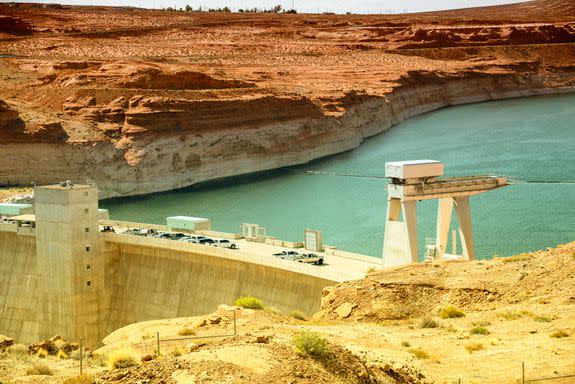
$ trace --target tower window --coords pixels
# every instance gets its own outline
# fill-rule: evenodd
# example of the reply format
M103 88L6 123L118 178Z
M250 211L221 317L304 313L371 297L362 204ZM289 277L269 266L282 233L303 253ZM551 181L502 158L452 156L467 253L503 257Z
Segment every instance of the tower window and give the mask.
M90 251L90 247L88 246L85 247L86 252L89 252Z
M87 286L91 286L91 281L87 281Z
M87 226L85 229L86 234L87 233L89 232L89 228Z
M89 195L88 191L85 191L84 194L84 196L88 197L87 196Z
M86 269L90 269L91 267L90 263L89 265L88 263L86 266Z
M85 214L88 214L89 213L89 209L87 208L85 208L84 211Z

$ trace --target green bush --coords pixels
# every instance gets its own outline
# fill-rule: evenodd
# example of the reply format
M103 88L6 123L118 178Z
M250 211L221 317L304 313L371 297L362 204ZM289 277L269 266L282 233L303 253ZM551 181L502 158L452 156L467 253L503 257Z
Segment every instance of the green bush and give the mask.
M470 333L473 334L489 335L490 333L490 332L487 328L480 326L476 326L472 328L471 327Z
M570 336L568 335L570 334L563 330L557 330L553 332L550 335L551 338L562 338Z
M135 352L126 348L122 348L113 351L108 354L107 363L109 369L127 368L138 364L138 358Z
M239 298L235 301L235 305L239 307L251 309L262 309L265 307L260 299L254 297L246 296L247 297L241 297Z
M309 331L302 331L293 336L292 340L296 348L297 352L304 355L308 355L314 358L320 358L326 355L329 351L328 344L327 340L320 336L318 333Z
M526 310L516 311L511 311L507 310L507 311L499 313L498 314L497 316L502 318L506 320L516 320L524 316L534 316L532 312Z
M184 327L178 331L178 335L183 336L192 336L196 334L195 330L191 328L187 327Z
M427 318L424 318L420 324L420 328L437 328L439 325L435 320Z
M307 320L305 316L302 312L297 310L292 310L289 315L293 318L299 320L305 321Z
M484 349L484 347L482 343L469 343L465 345L465 347L469 353L473 353L472 352Z
M409 348L407 351L415 356L416 358L421 359L425 359L429 358L429 354L424 350L420 348Z
M454 307L455 306L447 306L449 307L442 308L439 313L439 316L443 319L464 317L465 313L459 309Z
M53 375L53 373L51 369L45 364L36 364L26 370L26 374L29 375Z

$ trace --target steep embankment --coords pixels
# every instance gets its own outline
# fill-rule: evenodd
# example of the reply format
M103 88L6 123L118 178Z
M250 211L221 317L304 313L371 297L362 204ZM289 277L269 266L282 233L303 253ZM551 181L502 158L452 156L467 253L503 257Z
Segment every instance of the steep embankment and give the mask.
M445 106L486 100L575 90L575 31L572 8L540 14L537 7L523 5L399 16L236 15L212 13L180 13L66 8L42 10L37 8L1 8L14 26L1 31L0 50L16 57L0 59L0 74L6 79L0 86L0 98L8 103L0 105L0 184L52 183L64 179L99 184L102 198L164 191L214 179L293 165L356 148L366 137L377 134L410 117ZM552 1L538 1L542 9Z

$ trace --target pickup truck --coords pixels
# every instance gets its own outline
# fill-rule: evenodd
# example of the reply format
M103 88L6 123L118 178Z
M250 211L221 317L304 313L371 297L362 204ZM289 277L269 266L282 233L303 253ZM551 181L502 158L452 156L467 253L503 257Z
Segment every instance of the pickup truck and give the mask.
M322 265L324 261L323 256L319 256L315 254L311 253L307 254L300 254L295 251L283 251L278 253L273 254L273 256L284 259L295 261L302 263L307 263L317 265Z

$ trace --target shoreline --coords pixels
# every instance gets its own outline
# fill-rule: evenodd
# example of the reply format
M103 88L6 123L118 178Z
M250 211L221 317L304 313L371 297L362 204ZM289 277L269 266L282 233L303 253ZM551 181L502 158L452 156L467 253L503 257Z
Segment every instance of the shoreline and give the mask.
M1 168L9 169L9 162L16 168L21 164L37 163L45 166L36 168L36 175L20 178L20 183L9 183L13 185L30 185L30 181L42 184L58 181L49 175L60 174L59 180L70 179L77 183L97 184L100 190L100 200L150 195L220 183L227 183L239 178L248 178L290 167L303 165L358 148L364 140L387 131L391 127L416 116L451 106L532 96L574 93L575 86L535 87L542 79L536 74L531 74L533 84L525 83L517 90L519 75L495 76L448 79L436 84L429 82L421 86L403 86L383 96L360 95L341 117L325 116L319 119L303 119L251 129L247 135L254 144L267 139L266 134L276 136L276 140L291 140L303 130L313 131L310 137L301 139L289 148L276 153L251 154L246 153L202 161L198 167L172 172L166 170L150 168L149 164L130 166L116 148L110 143L24 144L3 144L8 155L0 160ZM168 153L177 154L179 148L173 148L174 137L168 134L148 143L134 143L140 151L151 145L168 147ZM5 182L10 176L0 174L0 181ZM10 162L11 156L26 161ZM275 132L289 131L282 138ZM99 174L97 170L114 169ZM119 176L112 171L122 171ZM307 148L296 146L303 143ZM471 88L474 92L465 92ZM92 165L90 170L85 165ZM27 173L23 168L21 174Z

